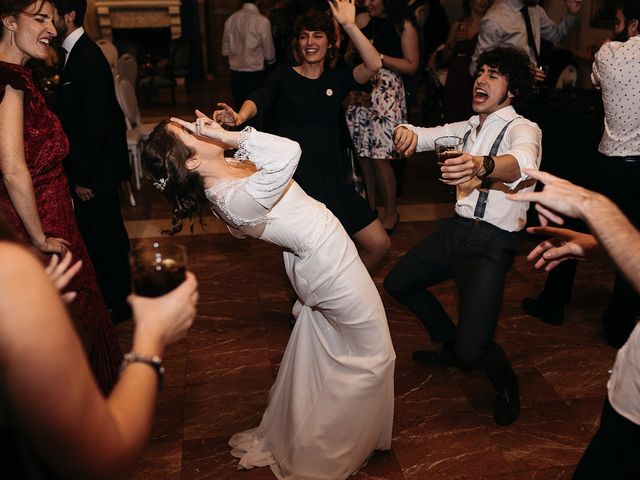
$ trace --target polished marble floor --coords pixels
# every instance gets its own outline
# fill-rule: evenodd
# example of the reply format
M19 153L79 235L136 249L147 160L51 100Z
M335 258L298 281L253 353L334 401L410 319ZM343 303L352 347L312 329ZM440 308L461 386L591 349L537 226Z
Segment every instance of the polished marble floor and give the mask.
M520 311L520 299L538 292L545 278L523 258L534 243L525 235L521 236L518 256L508 277L502 312L496 336L507 353L520 380L522 411L520 418L510 427L497 427L492 418L492 397L488 382L477 372L466 373L442 367L427 368L411 361L413 350L434 347L414 317L382 291L381 282L395 260L418 240L435 229L435 220L451 213L452 194L434 180L432 159L426 155L409 160L400 211L402 220L392 240L392 250L388 262L375 278L385 304L397 357L395 418L392 451L376 453L354 479L386 480L489 479L512 480L569 478L595 428L606 390L606 380L616 352L604 343L598 319L610 293L613 269L603 258L580 265L573 298L563 326L548 326ZM239 471L226 443L231 434L258 424L290 332L288 320L292 294L285 275L279 249L255 240L239 240L231 237L214 217L206 216L206 226L163 241L184 243L188 248L190 267L198 277L201 293L198 316L188 337L168 350L165 359L167 374L166 386L160 394L152 438L137 467L134 478L154 480L233 479L258 480L274 478L268 468ZM137 194L138 206L122 205L132 242L155 240L169 223L169 209L158 193L146 185ZM215 104L214 92L223 97L227 91L222 79L184 96L176 112L186 116L192 108ZM454 319L456 314L456 289L449 281L433 289ZM144 110L146 118L163 117L173 111L167 103ZM130 340L131 325L126 323L117 327L125 350Z

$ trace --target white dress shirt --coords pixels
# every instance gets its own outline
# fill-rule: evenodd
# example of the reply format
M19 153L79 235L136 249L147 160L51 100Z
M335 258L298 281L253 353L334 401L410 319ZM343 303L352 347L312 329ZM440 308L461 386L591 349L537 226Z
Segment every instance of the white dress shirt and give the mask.
M598 151L608 156L636 156L640 154L640 36L635 36L624 42L609 42L603 45L596 54L592 69L592 82L601 88L605 115L604 121L605 129L599 146Z
M225 21L222 44L222 55L229 57L230 70L242 72L252 72L265 70L265 63L272 63L275 59L275 50L272 37L270 21L260 13L256 5L249 3L245 3L242 8L234 13Z
M637 425L640 425L640 323L635 327L627 341L619 351L618 351L611 375L607 385L609 401L616 412Z
M65 56L64 65L66 65L67 60L73 48L78 40L85 32L83 27L79 27L66 37L62 43L62 48L66 51Z
M473 155L487 155L500 132L509 121L514 120L508 127L498 150L498 155L513 154L520 168L538 169L541 158L541 131L535 123L517 115L513 107L507 106L488 116L479 132L477 128L479 124L479 116L473 116L467 121L453 123L431 128L416 127L411 125L403 125L418 134L417 151L434 151L435 138L452 135L463 138L466 132L471 130L464 150ZM520 178L514 182L508 184L497 181L492 181L483 220L507 231L519 231L525 226L528 203L510 201L504 195L521 189L532 191L536 183L522 172ZM455 209L458 215L468 218L474 218L474 212L482 183L480 178L475 177L467 182L457 186L457 199Z
M535 54L531 50L529 46L526 28L523 16L520 10L524 5L523 0L497 0L481 20L479 30L477 46L472 58L471 67L472 77L475 72L477 58L484 51L500 46L510 46L521 49L529 54L532 62L536 62ZM543 8L539 6L528 7L535 44L538 52L540 52L541 42L541 37L554 43L562 41L576 21L578 17L568 13L558 25L550 19Z

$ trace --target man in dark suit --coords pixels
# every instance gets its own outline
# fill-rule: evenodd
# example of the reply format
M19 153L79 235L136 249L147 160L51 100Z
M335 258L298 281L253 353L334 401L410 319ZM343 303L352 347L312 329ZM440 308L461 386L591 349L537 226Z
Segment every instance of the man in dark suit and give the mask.
M129 318L130 312L126 299L130 291L130 271L128 259L129 241L122 218L117 188L120 182L129 178L131 174L126 139L126 127L123 114L117 102L111 69L101 50L84 31L82 26L87 6L86 0L55 0L55 24L61 38L65 61L56 99L56 112L69 139L71 151L65 161L65 167L74 201L76 218L96 271L102 291L115 323Z

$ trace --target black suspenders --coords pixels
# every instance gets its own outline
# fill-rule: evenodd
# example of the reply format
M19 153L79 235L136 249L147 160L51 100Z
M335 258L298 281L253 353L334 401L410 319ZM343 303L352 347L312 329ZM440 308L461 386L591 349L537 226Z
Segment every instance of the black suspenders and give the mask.
M488 178L483 178L478 199L477 200L474 212L474 218L481 219L484 217L486 206L488 200L489 188L492 181ZM496 156L501 143L508 127L515 119L515 117L505 125L496 138L490 150L489 155L492 156ZM468 130L464 135L463 140L463 151L465 146L472 130Z

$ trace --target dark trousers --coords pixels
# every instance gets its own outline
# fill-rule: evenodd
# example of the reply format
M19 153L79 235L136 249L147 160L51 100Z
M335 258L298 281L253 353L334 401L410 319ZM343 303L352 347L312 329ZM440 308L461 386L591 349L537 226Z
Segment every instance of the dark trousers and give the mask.
M117 190L111 190L104 192L97 192L90 201L80 201L74 194L74 209L77 222L93 264L99 284L108 308L115 314L122 314L121 310L127 311L127 297L131 291L131 278L128 254L129 250L129 242L128 235L123 222Z
M251 94L262 86L266 80L267 76L266 70L254 72L247 72L233 71L233 69L230 73L231 86L233 98L236 110L239 111L243 103L248 97Z
M433 341L445 342L455 340L455 350L461 362L469 368L483 370L498 390L504 388L512 371L508 360L503 350L493 339L500 311L506 275L512 264L516 253L517 234L505 231L484 222L477 223L457 217L440 221L436 233L422 240L404 255L385 278L384 288L396 299L412 311L424 325ZM459 295L459 318L457 328L434 295L425 289L450 278L454 279Z
M607 398L604 405L598 430L585 451L574 473L573 480L600 480L605 479L628 480L636 480L640 478L640 462L637 455L640 451L640 426L627 419L615 411Z
M640 184L640 157L633 161L628 161L621 157L608 157L599 153L591 163L585 184L589 188L602 193L614 201L636 227L640 229L640 205L638 201L637 191ZM604 314L602 319L607 338L612 345L620 347L625 342L635 325L635 320L640 304L640 298L635 290L620 273L616 273L612 299ZM551 271L547 279L544 289L539 298L544 302L559 305L566 304L570 299L577 262L573 261L565 261Z

